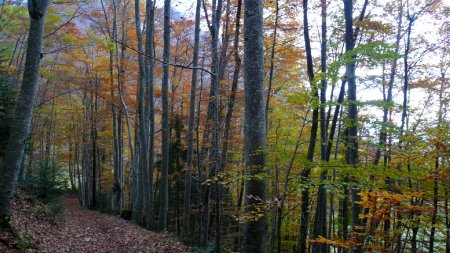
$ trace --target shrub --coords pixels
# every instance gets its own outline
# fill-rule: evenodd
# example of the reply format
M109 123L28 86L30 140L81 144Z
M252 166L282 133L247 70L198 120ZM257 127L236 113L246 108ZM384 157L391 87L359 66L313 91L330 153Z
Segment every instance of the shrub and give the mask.
M19 237L17 240L17 244L19 249L22 251L28 251L26 250L34 249L34 250L38 249L36 245L31 242L28 238L24 237Z
M23 184L24 188L34 195L44 200L44 202L48 202L52 200L62 193L66 191L68 187L68 183L66 178L60 168L51 163L47 161L39 161L36 166L32 167L32 173L28 174Z

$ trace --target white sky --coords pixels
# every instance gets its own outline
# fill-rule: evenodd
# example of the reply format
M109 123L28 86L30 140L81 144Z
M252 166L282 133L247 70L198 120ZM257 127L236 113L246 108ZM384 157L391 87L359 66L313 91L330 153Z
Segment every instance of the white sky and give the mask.
M425 14L418 19L414 24L412 33L412 37L423 36L433 43L437 42L440 36L437 31L438 26L437 22L443 22L432 19L429 15ZM437 118L437 105L423 104L428 96L422 89L412 89L410 92L410 107L415 109L422 110L425 106L429 106L425 115L429 120ZM190 17L194 16L196 0L173 0L171 5L184 16ZM358 97L361 101L374 100L382 100L381 87L375 88L363 89L361 83L358 87ZM320 28L320 10L315 9L310 11L310 30L311 36L316 36ZM378 108L367 107L360 110L361 113L368 113L376 116L378 120L382 120L382 109ZM376 75L380 76L381 70L381 66L379 69L369 70L360 68L356 70L356 75ZM404 81L398 79L403 77L403 58L398 59L398 65L396 81L398 87ZM399 87L393 91L395 103L402 104L403 98L401 87ZM370 3L367 9L367 13L373 15L381 15L383 11L379 8L374 6ZM425 55L421 61L425 63L428 62L433 62L437 60L435 55ZM313 43L313 58L320 55L318 47L318 43ZM355 10L354 17L359 16L360 6L356 5ZM341 8L341 1L337 2L332 1L333 4L337 4L332 8ZM394 116L397 123L399 123L400 113ZM450 0L442 0L446 5L450 5ZM400 54L404 53L404 47L401 44ZM422 78L416 74L413 74L413 79ZM301 24L302 22L301 11L298 18ZM162 6L163 1L159 1L157 6ZM405 26L407 21L403 19L403 26ZM391 22L396 22L396 15ZM433 73L439 77L441 73ZM299 0L299 6L301 9L301 4ZM433 101L436 102L436 95ZM361 0L357 2L361 5ZM404 45L404 40L400 43ZM411 54L411 59L415 55ZM410 120L415 121L412 117ZM428 73L429 76L433 74Z

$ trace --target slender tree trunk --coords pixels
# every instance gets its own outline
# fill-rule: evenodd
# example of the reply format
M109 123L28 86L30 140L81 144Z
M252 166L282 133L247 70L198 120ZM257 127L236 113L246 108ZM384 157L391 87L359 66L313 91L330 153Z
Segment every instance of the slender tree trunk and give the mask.
M298 248L299 253L307 253L307 241L309 218L309 210L308 210L310 199L308 187L303 187L302 192L299 235ZM309 34L308 19L308 0L303 0L304 33L305 47L307 62L307 72L310 85L313 92L313 99L319 100L317 87L313 83L314 78L313 63ZM311 132L308 148L307 157L306 157L309 163L313 162L317 136L317 132L319 127L319 108L313 108ZM308 167L301 172L301 184L304 185L310 181L310 176L312 165L308 165Z
M411 34L414 21L418 18L418 14L414 15L410 14L409 6L409 2L407 0L407 13L408 25L406 35L407 35L406 42L405 50L403 59L404 61L404 80L403 93L402 114L400 132L400 136L399 145L402 150L402 146L403 142L402 138L404 134L408 111L408 99L409 81L410 75L409 77L410 66L408 62L411 44Z
M239 80L239 75L241 67L241 59L239 55L239 44L240 28L241 10L242 0L238 0L237 6L236 19L236 25L234 39L234 44L233 48L235 65L234 68L232 82L231 92L226 115L225 120L224 137L220 163L220 171L223 171L225 169L226 161L227 157L228 145L230 141L231 126L231 122L234 108L236 97L237 87Z
M241 59L239 56L239 46L240 28L240 24L242 4L242 0L238 0L237 4L236 21L236 27L234 37L234 42L233 48L235 65L234 68L232 82L231 92L227 108L227 112L225 118L225 125L223 137L223 143L219 167L219 172L224 171L227 160L227 156L229 144L231 140L230 136L231 132L231 122L233 114L235 104L237 88L241 66ZM221 192L218 193L221 195ZM221 191L221 189L218 190Z
M275 10L275 19L274 30L272 40L271 52L270 59L269 81L268 85L266 103L265 112L266 110L266 128L268 128L268 117L270 106L270 100L272 87L274 70L274 65L275 49L277 37L278 24L279 16L279 1L275 0L276 9Z
M342 103L344 100L345 94L346 80L343 80L341 84L340 91L338 96L337 103L333 117L330 129L330 132L328 140L327 153L327 160L329 161L331 157L331 153L333 144L334 136L336 132L336 128L338 123L339 123L340 119L339 117L342 113L341 106L342 108ZM338 134L336 142L336 152L339 144L339 134ZM340 133L340 127L339 125L338 133ZM335 156L336 159L337 154L337 152Z
M123 135L122 114L124 114L126 122L128 137L127 135L128 142L128 146L130 151L131 157L131 165L130 174L134 181L135 176L134 151L133 152L131 129L128 110L127 106L124 99L122 84L122 78L125 71L123 69L121 64L124 60L125 56L126 30L125 22L125 18L123 18L121 23L122 25L121 41L120 44L122 45L121 49L120 58L119 55L119 49L117 25L113 25L113 37L115 48L115 54L112 59L115 59L117 71L117 75L118 93L119 97L122 107L118 112L117 118L118 146L118 177L120 181L120 187L122 187L122 183L126 181L124 177L123 168L123 156L122 158L123 150ZM120 0L117 2L113 1L113 8L115 19L116 24L117 22L117 14L118 8L121 4ZM120 191L118 199L120 203L121 208L123 208L124 202L124 192ZM122 8L122 17L124 17L128 6L128 1L125 1ZM130 206L130 211L133 205L133 201L131 197L129 202ZM133 190L128 193L132 196L133 194ZM104 18L107 19L107 16Z
M89 148L89 109L89 104L87 96L87 91L86 88L83 92L83 101L82 99L83 107L83 140L82 151L83 153L82 158L83 180L83 187L84 201L81 206L88 207L92 197L90 194L91 184L90 186L89 176L91 172L91 165L90 161L91 151Z
M111 108L112 112L113 127L114 151L113 157L114 167L114 183L112 189L114 195L113 204L113 210L117 211L120 207L121 197L122 191L120 175L119 170L120 172L119 163L119 145L118 126L117 128L118 121L116 109L114 102ZM111 88L111 92L112 102L115 98L114 83L114 54L113 50L110 50L109 65ZM117 39L117 6L115 0L113 2L113 37ZM118 50L118 48L115 49Z
M429 252L432 253L435 251L434 246L435 241L436 227L438 212L439 191L440 159L440 155L438 152L435 159L435 167L433 183L433 209L432 213L431 226L429 246ZM444 105L443 98L444 88L445 90L444 83L445 78L444 73L446 72L442 72L441 85L439 95L439 100L438 123L438 133L442 131L441 129L443 126ZM439 151L439 148L435 148Z
M209 170L205 169L204 176L210 178L216 176L218 171L220 155L219 150L219 131L220 127L219 122L219 88L221 72L221 55L219 51L219 31L222 12L223 0L214 0L212 3L212 18L210 23L208 19L208 24L211 35L211 52L212 58L211 67L213 74L211 77L211 83L209 95L209 100L206 120L203 137L203 146L199 156L199 164L203 165L204 154L209 153L209 157L211 166ZM205 186L205 191L203 207L202 235L203 245L205 247L209 238L210 216L210 199L214 189L216 191L216 209L220 209L220 197L219 184L216 182L213 189L208 185ZM220 249L220 223L220 216L216 217L216 244L216 251ZM209 141L211 142L210 151L206 152L208 148L206 146ZM204 0L203 5L206 17L207 15L207 10ZM212 130L212 135L211 140L209 135Z
M153 87L154 73L153 75L154 61L150 57L146 57L145 61L146 73L146 93L147 97L145 113L145 121L149 120L148 137L148 171L144 188L147 193L147 200L144 204L146 220L147 228L153 227L153 209L154 205L153 200L153 185L154 163L155 122L154 115L154 102ZM146 39L145 48L146 54L153 57L154 55L154 2L151 0L146 0Z
M92 168L92 175L91 173L92 178L91 187L92 185L91 192L91 200L89 203L89 209L93 209L97 208L97 183L98 161L97 157L98 153L97 144L97 139L96 108L96 96L97 89L96 84L94 84L95 88L93 93L91 90L91 100L90 104L91 108L91 138L92 162L91 160Z
M201 4L201 0L197 0L196 6L195 21L194 41L193 64L194 69L192 71L191 88L190 101L189 114L188 139L187 141L188 145L185 174L184 196L183 233L184 240L188 241L189 237L190 229L191 188L192 180L193 159L194 141L195 112L197 84L197 75L198 71L194 68L198 67L199 48L200 40L200 20Z
M123 92L122 82L123 74L122 64L120 64L124 61L126 54L125 55L126 35L126 28L124 24L124 18L122 21L122 29L121 40L120 44L122 45L121 52L119 58L119 45L117 37L113 38L115 42L115 57L117 69L117 78L119 98L123 109L119 111L118 120L119 144L119 174L122 174L122 152L123 148L122 139L122 122L121 118L122 110L124 115L127 128L127 140L131 158L131 163L130 174L132 178L132 184L135 189L135 179L137 179L135 173L135 160L135 154L132 142L132 136L130 118L128 108L126 104ZM133 206L133 200L134 194L133 189L130 193L130 210ZM128 5L128 0L124 4L122 11L122 16L124 16L126 10ZM123 198L122 201L123 204Z
M168 201L169 196L168 191L168 180L169 158L169 143L170 139L169 120L168 92L169 74L169 65L168 65L170 57L170 30L171 0L164 0L164 34L163 38L164 42L163 57L164 62L163 67L162 94L162 137L161 146L162 150L161 167L160 199L159 222L159 230L165 230L167 227Z
M448 184L444 183L444 192L445 196L444 205L445 225L445 229L446 253L450 253L450 216L449 199L450 193ZM448 164L447 174L448 175L450 175L450 167ZM448 182L450 176L447 176L447 179L444 178L444 181Z
M379 142L379 146L376 152L373 164L377 166L381 157L381 149L384 149L384 152L386 152L387 134L387 129L388 117L390 109L390 103L392 103L392 91L396 73L397 65L397 57L395 57L392 63L388 87L387 95L385 101L385 105L383 109L383 119L382 128L380 132ZM401 1L399 4L398 22L395 49L395 55L399 54L399 46L401 38L401 34L403 11L403 5Z
M203 75L201 72L200 77L200 86L199 97L197 105L196 125L195 128L196 140L197 162L197 173L196 192L195 204L198 209L196 217L198 228L197 244L201 246L203 242L202 239L202 224L203 218L201 215L202 193L202 186L201 188L202 180L202 167L200 141L200 129L201 109L201 105L203 94ZM203 56L201 66L204 67L204 61L205 57Z
M446 175L448 175L441 180L443 180L444 190L444 205L445 227L445 243L446 253L450 253L450 216L449 207L450 187L448 183L450 179L450 164L448 164L447 163L447 168ZM441 97L440 102L441 107L443 107L442 94L446 79L445 78L445 72L442 72L441 81ZM443 162L444 168L446 164L446 159L448 163L448 159L443 158Z
M408 60L410 49L410 43L411 33L414 20L415 22L416 17L410 15L409 9L409 5L407 3L407 16L408 22L406 43L404 57L403 56L404 64L404 78L402 111L400 131L399 138L399 149L402 150L404 149L403 144L403 136L405 132L407 118L408 116L408 101L409 79L409 67ZM395 249L397 253L401 252L402 231L398 231L397 234L396 244ZM396 225L395 225L398 230L400 230L402 225L401 220L402 215L398 211L397 216L398 220ZM397 167L400 171L402 166L402 165L400 162ZM430 243L432 237L430 234Z
M348 85L348 98L349 102L348 109L348 115L347 117L349 122L347 139L347 164L348 164L356 168L359 162L358 145L358 117L356 91L356 77L355 75L356 65L355 61L356 55L353 55L350 60L346 65L346 77ZM346 53L351 54L354 48L353 15L353 5L352 0L344 0L345 30L345 37ZM352 225L355 232L360 230L356 228L361 226L363 222L359 219L359 215L361 212L361 208L357 202L361 200L358 194L360 190L357 182L354 182L355 186L351 189L352 203ZM363 251L359 246L353 251L358 253Z
M278 202L276 208L272 208L272 219L270 237L270 245L269 252L275 252L275 243L277 242L277 238L281 238L281 222L278 222L279 213L281 212ZM272 182L272 194L271 198L275 200L280 200L280 191L279 187L280 179L280 167L278 163L280 159L278 152L274 159L275 163L270 169L275 169L275 178ZM279 132L281 125L281 119L278 119L278 124L275 131L275 142L273 146L275 151L278 146ZM278 240L280 245L282 240ZM281 251L281 244L280 248Z
M244 5L244 64L245 68L244 75L245 99L244 128L245 166L247 172L250 177L245 184L245 211L246 215L252 215L252 212L258 212L257 205L265 205L266 195L266 188L265 179L258 179L258 176L264 175L265 156L266 130L264 99L264 65L263 36L264 32L263 27L263 0L257 0L253 1L245 0ZM244 226L243 247L241 252L248 253L259 253L266 252L266 214L262 212L262 216L256 220L246 220Z
M381 157L381 151L383 150L384 154L383 165L387 167L387 142L388 118L389 114L392 110L391 105L393 97L392 92L396 73L397 67L397 56L392 63L389 80L387 94L385 101L385 105L383 109L383 120L382 127L380 132L379 141L379 145L376 151L374 160L373 164L377 166ZM395 48L395 52L396 56L399 53L402 27L403 13L403 4L400 0L399 6L397 31ZM384 226L384 230L386 234L389 234L390 226L390 219L386 219ZM391 243L386 239L384 247L389 248ZM388 191L391 187L391 181L388 177L387 181L388 187ZM413 229L413 239L418 231ZM388 214L390 216L389 212Z
M222 26L222 39L220 51L220 63L221 69L226 70L228 65L228 59L227 55L230 39L230 35L229 28L230 22L231 0L226 0L225 15L225 21ZM226 71L220 71L220 75L219 77L221 81L224 80L224 76L226 73Z
M146 97L145 88L145 65L143 55L138 53L138 90L137 97L138 107L139 131L138 129L139 136L138 138L140 147L139 158L139 166L137 170L137 192L136 199L133 210L133 220L139 224L143 224L142 213L144 205L148 207L148 192L144 190L146 181L148 181L148 140L147 142L148 131L147 122L148 118L145 117L145 95ZM143 52L143 43L141 26L140 15L140 0L135 0L135 26L137 38L138 50L139 52Z
M297 154L306 124L307 124L308 116L310 111L309 107L303 119L303 122L302 127L298 135L294 150L290 160L289 166L286 173L284 182L283 191L281 198L280 204L276 213L277 213L276 235L277 239L277 252L280 253L281 251L281 228L284 208L285 202L287 195L289 181L295 158Z
M242 5L242 0L238 0L237 6L236 19L236 24L234 42L234 49L233 47L234 54L234 58L235 64L233 74L231 92L226 115L225 120L225 127L223 141L222 154L221 159L220 169L222 172L225 168L227 161L228 148L231 141L231 122L233 114L236 98L237 88L239 80L241 65L241 59L239 55L239 48L240 24ZM239 232L239 225L237 225L237 229ZM241 202L237 205L241 207Z
M10 228L11 205L16 188L19 170L24 150L25 140L28 136L29 128L32 116L34 100L36 91L39 84L39 71L42 55L41 51L42 47L44 24L45 17L49 4L49 0L29 0L28 7L30 18L30 26L27 47L25 66L21 89L14 114L14 121L11 127L10 132L7 151L6 150L3 162L0 166L0 171L2 176L0 180L0 227Z
M212 151L211 156L213 168L212 169L212 176L217 177L219 172L220 155L219 142L220 129L219 116L219 91L222 69L221 63L223 59L219 49L219 39L220 23L222 16L223 0L217 0L217 5L214 10L213 17L212 49L214 56L213 56L215 64L214 67L215 78L213 78L212 89L214 90L214 94L212 106L213 132L211 143ZM221 247L221 219L220 212L221 204L220 206L221 198L221 185L217 179L214 186L215 192L215 206L216 212L215 217L216 227L215 250L218 253L222 252Z
M327 8L325 0L321 0L321 15L322 19L321 28L321 76L320 99L320 136L321 158L322 162L328 162L329 159L327 151L328 137L328 130L327 128L328 124L326 114L326 100L327 82L326 78L327 62L327 54L326 50L327 40L327 26L326 18ZM316 212L314 221L313 232L313 238L315 239L320 236L326 238L327 236L327 194L324 183L320 183L318 191ZM329 247L325 244L313 244L313 252L321 252L325 253L329 251ZM322 169L320 176L320 182L326 182L327 174L327 169Z

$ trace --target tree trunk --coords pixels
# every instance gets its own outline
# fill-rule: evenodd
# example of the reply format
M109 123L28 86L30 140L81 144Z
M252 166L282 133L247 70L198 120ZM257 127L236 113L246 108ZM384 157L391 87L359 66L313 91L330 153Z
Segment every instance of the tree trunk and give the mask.
M349 122L347 139L347 163L355 168L355 170L359 162L358 145L358 116L356 100L356 79L355 75L356 65L355 60L356 56L354 54L346 65L346 77L348 85L348 98L349 102L348 109L348 113L347 117ZM345 30L345 37L346 53L351 54L354 47L353 16L353 5L352 0L344 0ZM361 208L357 202L361 200L358 194L360 190L357 182L354 182L355 186L351 189L352 201L352 224L354 231L358 231L357 227L361 227L362 222L359 218L359 214L361 213ZM358 247L353 252L362 252L362 248Z
M163 67L162 94L162 135L161 148L162 148L161 167L160 200L159 221L159 230L165 230L167 227L168 203L169 194L168 193L169 146L170 137L169 122L168 92L169 74L170 43L170 24L171 0L164 0L164 33L163 38L164 42L163 57L164 62Z
M287 194L289 181L290 179L291 171L293 167L295 158L297 154L301 141L305 127L307 123L308 117L310 111L309 107L303 119L303 123L300 131L299 132L293 153L290 160L289 166L286 173L284 182L283 191L281 198L280 204L276 213L278 217L277 218L276 226L277 226L276 230L277 244L277 252L280 253L281 251L281 229L283 212L286 198ZM306 243L301 244L306 246ZM317 130L315 130L315 133L317 133Z
M91 200L89 203L89 208L94 210L97 206L97 183L98 161L97 157L98 153L97 144L97 137L96 110L97 104L96 100L96 96L97 84L94 84L95 88L93 93L91 90L91 100L90 104L91 108L91 143L92 159L91 163L92 167L92 175L91 173L92 178L91 187L92 185L91 192Z
M247 173L250 177L245 184L245 211L246 215L254 215L253 212L258 212L257 205L265 205L266 195L266 188L265 179L257 179L264 174L265 157L266 129L264 99L264 64L263 37L264 33L263 26L263 0L257 0L253 1L245 0L244 5L244 64L245 68L244 75L245 100L244 125L244 135L245 165ZM242 252L255 253L266 252L266 220L265 213L261 213L263 215L256 220L246 220L244 226L243 247Z
M321 28L321 76L320 99L320 142L321 158L322 162L328 162L329 160L327 153L328 136L328 130L327 128L328 124L326 114L326 100L327 82L326 78L327 62L327 51L326 53L327 37L326 16L327 8L325 0L321 0L321 15L322 19ZM324 183L320 183L319 186L317 200L317 205L313 228L313 239L316 239L320 236L326 238L327 236L327 221L326 217L327 211L327 194ZM329 247L325 244L313 244L313 252L323 252L325 253L329 251ZM325 183L327 176L327 169L322 169L320 176L320 181Z
M213 75L211 77L211 84L209 94L209 99L206 120L203 137L203 145L199 157L199 164L203 165L204 155L208 153L211 166L208 172L207 166L205 166L204 176L208 179L214 177L218 173L220 155L219 150L219 88L221 72L221 55L218 49L219 47L219 31L222 12L223 0L214 0L212 3L212 16L211 23L208 22L209 29L211 34L211 67ZM206 184L204 192L205 192L203 204L202 238L204 247L206 245L209 238L210 218L210 200L213 190L211 186L207 185ZM216 236L216 250L220 250L220 238ZM213 185L216 190L220 188L218 181ZM216 191L216 202L218 202L220 197L218 191ZM203 5L206 17L207 15L207 10L204 0ZM216 224L220 225L220 217L217 217ZM210 142L210 151L207 151L208 147L206 147L208 142ZM212 138L209 137L211 130L212 132ZM221 230L217 226L215 230ZM216 209L221 207L216 205ZM213 123L211 128L211 122Z
M235 63L233 74L231 92L228 104L227 112L225 118L225 125L223 137L223 143L219 169L220 171L224 171L226 165L227 159L228 147L231 140L231 122L233 114L236 98L237 88L239 80L241 65L241 59L239 55L239 46L240 28L241 24L240 24L242 5L242 0L238 0L237 5L235 30L233 46L234 59ZM237 225L237 226L239 230L239 225Z
M153 71L154 61L150 57L146 57L145 62L146 72L146 94L147 98L145 112L145 120L149 122L149 127L146 128L148 136L148 172L145 181L144 189L146 193L146 200L144 204L147 229L153 226L153 209L154 205L153 200L153 185L154 163L154 144L155 140L154 135L155 124L154 115L154 104L153 85L154 76ZM153 57L154 55L154 2L151 0L146 0L146 36L145 51L147 55Z
M24 150L25 141L28 136L29 128L32 116L34 100L36 91L39 84L39 71L42 55L41 51L42 47L44 24L45 17L49 4L49 0L43 0L39 1L31 0L27 2L30 18L30 26L27 47L25 66L21 89L14 114L14 121L11 127L7 150L6 150L3 162L0 166L0 171L2 176L0 180L0 226L8 228L10 225L11 205L16 188L19 170Z
M114 168L114 183L112 189L114 195L113 198L113 205L112 207L114 211L120 210L121 197L122 193L122 188L120 174L120 150L119 143L118 124L117 109L114 103L111 108L113 119L113 126L114 152L113 156ZM113 102L115 98L114 81L114 53L112 49L108 52L110 53L109 61L110 67L109 65L111 88L111 95ZM117 39L117 6L115 0L113 2L113 37ZM118 48L114 49L118 51Z
M137 192L136 199L133 210L133 220L137 223L142 225L143 221L142 217L144 204L148 207L148 192L144 191L146 181L148 181L148 144L147 140L148 132L147 122L148 118L146 118L144 109L145 103L145 68L143 55L138 52L138 93L137 93L139 128L139 137L138 137L140 149L139 156L139 166L137 170ZM135 26L137 38L138 51L143 53L143 46L141 25L140 16L140 0L135 0Z
M195 130L196 138L197 164L197 173L196 192L195 205L198 209L196 217L196 224L198 224L198 235L196 240L198 245L202 245L202 218L201 214L202 194L202 190L201 186L202 182L202 167L200 147L200 129L201 107L201 103L203 95L203 75L201 72L200 77L200 84L199 97L197 105L196 121ZM201 65L203 68L205 58L203 56Z
M274 65L275 49L277 37L278 24L279 16L279 1L275 0L276 9L275 12L275 19L274 30L272 40L271 52L270 59L269 81L267 91L266 108L265 106L266 114L266 128L268 128L268 117L270 106L270 100L272 87L274 70Z
M124 60L126 56L125 52L126 40L126 27L124 24L124 18L122 21L122 29L121 40L120 44L122 45L121 52L119 58L119 45L118 38L113 38L115 42L115 57L117 69L117 78L119 97L122 106L122 110L119 111L118 119L119 159L119 174L123 177L122 164L122 154L123 150L122 135L122 111L125 116L125 120L127 128L127 140L131 158L131 163L130 174L132 178L133 189L135 185L136 174L135 176L135 154L134 149L132 143L132 134L131 129L130 118L128 108L124 97L122 83L123 85L122 79L124 72L121 64ZM133 190L129 191L130 197L130 202L129 200L130 208L128 209L132 209L133 205L133 196L134 198ZM127 8L128 2L125 2L122 11L122 15L123 17ZM123 197L122 200L123 205Z
M309 219L309 212L308 208L310 199L308 187L304 186L302 191L301 209L298 248L299 253L307 253L307 239ZM308 0L303 0L304 34L306 58L307 60L307 72L310 85L313 92L313 99L319 99L317 87L313 83L314 78L313 63L309 33L307 9L308 4ZM317 135L317 131L319 127L319 108L313 108L311 132L308 148L307 157L308 162L312 163L314 158L314 152L316 144ZM310 180L310 176L312 165L308 165L308 167L301 172L301 184L307 184Z
M195 21L194 41L193 64L194 69L192 70L191 89L190 99L189 116L189 123L187 136L188 138L187 142L188 146L186 163L185 176L184 194L183 235L185 241L189 240L190 226L190 205L192 177L191 175L193 167L193 160L194 138L195 113L197 81L197 74L198 72L196 68L198 67L199 46L200 42L200 22L201 0L197 0L196 6Z
M214 95L213 97L212 110L211 110L213 122L213 133L211 141L212 152L210 158L213 166L210 174L214 177L217 177L219 172L220 153L219 146L219 133L220 129L219 116L219 91L222 69L221 62L222 64L222 58L219 49L219 39L220 23L222 15L223 4L223 0L217 0L217 6L213 5L212 48L213 58L214 66L213 64L215 77L212 80L211 91L212 89ZM214 185L215 193L215 206L216 212L215 217L216 227L215 250L217 253L221 253L221 218L220 214L221 190L221 183L220 185L217 179Z

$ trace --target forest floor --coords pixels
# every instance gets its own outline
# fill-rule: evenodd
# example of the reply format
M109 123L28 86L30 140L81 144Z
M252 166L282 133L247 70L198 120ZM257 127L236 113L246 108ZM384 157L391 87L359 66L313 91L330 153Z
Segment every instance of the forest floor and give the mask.
M76 196L65 195L58 201L63 205L53 204L45 205L29 196L19 193L19 198L14 202L12 219L13 233L5 231L0 231L0 252L77 252L126 253L130 252L155 253L168 253L189 252L188 248L168 234L151 232L131 222L118 217L97 212L80 207Z

